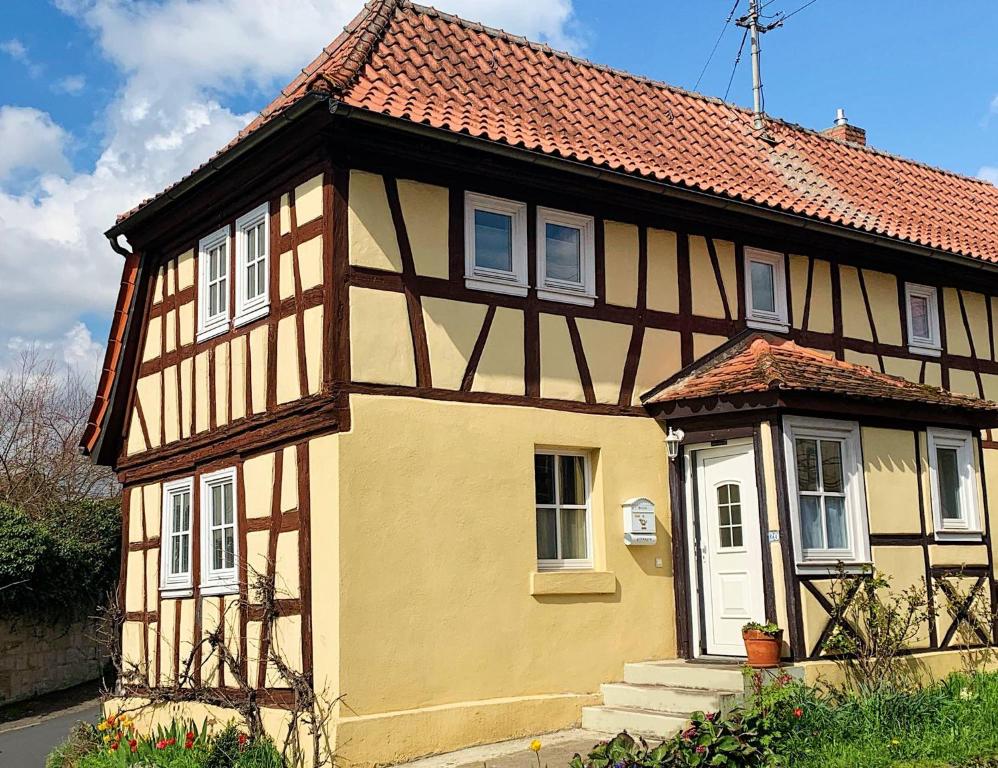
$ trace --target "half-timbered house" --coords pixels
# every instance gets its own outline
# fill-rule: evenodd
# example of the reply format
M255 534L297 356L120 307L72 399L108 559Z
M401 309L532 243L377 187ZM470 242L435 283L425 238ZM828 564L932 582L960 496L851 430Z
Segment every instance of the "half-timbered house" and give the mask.
M836 570L875 565L899 585L969 584L993 600L996 581L992 528L998 484L998 325L998 188L867 147L862 130L843 124L820 133L768 117L761 131L739 107L585 61L405 0L374 0L227 148L175 185L119 218L107 235L125 264L101 382L83 447L96 461L115 467L123 485L122 660L150 692L168 689L181 677L206 689L251 691L274 724L295 695L275 656L335 703L326 733L345 761L381 763L572 724L585 707L589 725L630 707L621 680L627 666L629 682L705 681L714 668L680 662L741 655L740 625L750 619L775 621L786 630L784 658L814 676L830 666L823 646L836 627L827 590ZM921 631L911 657L933 674L955 668L958 617L941 610ZM230 650L233 668L200 642L211 634ZM255 573L274 583L274 594L258 604ZM970 629L989 642L997 629L986 621Z

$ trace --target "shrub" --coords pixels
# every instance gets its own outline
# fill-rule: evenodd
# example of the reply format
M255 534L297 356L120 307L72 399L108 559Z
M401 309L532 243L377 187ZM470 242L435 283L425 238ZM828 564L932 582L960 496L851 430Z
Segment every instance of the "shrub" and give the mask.
M128 716L111 716L96 725L81 724L71 735L68 741L54 750L47 759L45 768L283 768L283 761L272 741L265 737L251 738L231 724L215 735L210 735L203 724L199 729L193 722L177 720L146 735L141 735Z
M611 740L600 744L584 759L576 753L570 764L571 768L683 768L699 766L718 766L722 768L766 768L780 764L772 748L774 735L761 730L762 720L756 713L744 710L737 710L724 719L716 713L695 712L688 727L672 738L655 747L651 747L642 739L636 740L624 731Z
M115 500L88 500L68 507L52 510L42 517L33 517L0 502L0 615L48 615L76 617L89 613L116 587L120 560L121 523L119 501Z

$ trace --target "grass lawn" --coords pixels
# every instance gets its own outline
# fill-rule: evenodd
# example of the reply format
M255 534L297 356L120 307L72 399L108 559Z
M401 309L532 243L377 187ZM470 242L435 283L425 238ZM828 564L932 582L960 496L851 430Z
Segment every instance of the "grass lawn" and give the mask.
M967 677L956 675L928 688L913 692L882 692L866 697L821 694L801 686L788 686L779 708L791 716L779 718L786 724L783 737L773 746L792 768L938 768L992 766L998 768L998 674L988 673Z

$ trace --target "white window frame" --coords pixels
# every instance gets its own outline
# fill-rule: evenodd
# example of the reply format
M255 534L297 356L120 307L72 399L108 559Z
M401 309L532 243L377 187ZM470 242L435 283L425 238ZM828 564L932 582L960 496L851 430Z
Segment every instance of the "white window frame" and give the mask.
M784 254L747 246L744 250L744 260L746 323L749 327L784 332L789 329L786 274ZM763 263L771 266L773 270L775 311L757 310L753 305L751 274L751 262Z
M977 473L974 460L974 442L972 434L968 431L934 428L928 428L927 433L927 442L931 500L937 538L963 538L980 539L982 535L982 528L977 499ZM960 475L959 497L963 516L960 520L943 520L942 515L938 470L937 451L939 447L957 450Z
M582 458L584 467L586 527L587 556L583 559L537 559L537 567L539 571L578 570L591 570L593 565L592 484L591 457L589 452L582 450L537 447L533 455L569 456ZM568 505L556 503L560 498L560 476L557 470L557 457L556 460L555 479L556 487L555 504L536 504L536 468L534 472L534 541L536 542L537 508L551 508L556 510L556 533L558 547L561 548L561 525L560 516L557 512L560 508L581 509L583 505Z
M526 296L529 290L527 256L527 207L526 203L469 192L465 192L465 281L467 287L518 296ZM475 260L475 210L481 210L511 217L512 257L512 269L508 271L491 269L477 266Z
M182 597L191 595L193 588L193 543L195 519L194 486L192 476L162 484L162 510L160 548L160 588L163 597ZM188 494L189 503L188 528L184 531L174 531L173 526L173 499L177 494ZM187 534L187 553L188 571L175 573L171 570L173 541L174 537Z
M265 203L238 218L235 223L236 257L235 261L236 303L233 325L240 326L264 316L269 312L270 305L269 294L269 278L271 266L269 204ZM264 285L263 292L251 300L247 298L248 284L246 278L247 260L247 231L262 223L264 228L264 256L257 259L258 269L262 267L264 274Z
M238 591L239 544L238 503L235 468L228 468L202 475L200 481L201 586L200 591L202 595L214 595L231 594ZM218 569L212 567L211 537L212 526L211 490L215 485L232 483L233 527L233 567Z
M911 353L935 356L940 356L942 349L939 316L938 291L932 286L910 283L905 283L905 307L909 349ZM911 305L913 297L925 298L928 307L929 337L918 337L914 335Z
M593 307L596 297L595 256L595 226L593 217L544 207L538 207L536 228L537 238L537 294L538 298ZM546 227L548 223L575 229L580 232L580 274L581 278L579 282L559 280L547 277L546 266Z
M859 424L855 422L803 417L784 417L784 452L788 485L792 532L798 573L816 572L821 573L831 572L840 565L868 565L871 561L870 545L864 473ZM842 461L847 527L850 546L844 549L803 550L796 459L795 442L797 438L842 441Z
M232 277L232 268L230 226L226 226L201 239L198 248L198 271L199 275L198 294L198 326L197 341L200 342L226 332L230 326L231 308L229 298L229 289ZM208 316L208 281L209 277L208 252L223 242L226 246L226 310L211 317Z

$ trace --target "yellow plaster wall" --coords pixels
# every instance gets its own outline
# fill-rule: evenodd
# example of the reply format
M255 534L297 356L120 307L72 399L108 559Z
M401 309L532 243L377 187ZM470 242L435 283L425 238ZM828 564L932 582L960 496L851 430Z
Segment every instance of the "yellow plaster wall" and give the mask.
M279 276L278 281L279 297L282 301L294 296L295 292L294 273L294 258L293 251L288 250L281 253L279 257Z
M401 256L395 230L388 203L383 177L379 175L353 170L350 174L348 223L349 253L350 264L398 272L402 269Z
M781 531L781 536L790 534L782 532L779 517L774 448L774 437L770 422L762 421L759 427L760 441L766 502L767 529L771 531ZM781 542L768 542L773 573L773 584L777 623L784 627L789 626L787 606L787 595L785 585L785 572ZM789 639L785 634L784 643L784 653L789 653Z
M160 445L160 432L161 414L160 410L161 384L159 374L152 374L139 379L137 383L136 396L141 404L142 409L149 436L150 448L154 448Z
M165 333L165 352L172 352L176 347L176 333L177 327L176 310L171 309L165 313L163 321Z
M970 395L975 397L979 396L980 392L976 375L973 371L954 368L950 368L950 382L949 389L954 392Z
M925 565L921 547L889 546L877 546L872 548L872 554L875 567L883 574L891 578L891 591L895 594L909 588L916 587L920 590L925 588ZM930 644L929 627L928 622L923 622L916 636L910 643L910 647L918 649L928 648Z
M180 346L188 346L194 342L195 303L192 301L181 304L178 310L179 314L180 334L179 342Z
M718 283L710 257L705 237L700 236L689 236L689 254L692 292L692 308L694 314L714 318L725 318L724 308ZM715 241L715 248L717 252L719 265L722 263L720 241ZM737 304L732 304L729 296L729 306L733 316L737 314ZM722 280L725 269L722 265Z
M209 424L209 377L208 373L209 357L207 352L198 353L194 360L195 412L195 432L201 432L207 429Z
M177 268L178 288L182 291L194 285L195 277L195 258L193 249L189 249L181 254L177 258Z
M191 433L193 410L193 358L186 358L181 361L179 366L180 374L180 416L181 420L180 429L181 437L189 437Z
M144 348L143 347L142 363L157 358L162 354L162 316L150 317L148 322Z
M245 460L243 470L245 493L245 510L247 518L255 518L268 517L271 513L271 497L275 470L273 453L268 452Z
M320 174L304 182L296 187L294 191L296 214L296 221L299 226L321 216L323 207L323 176Z
M873 337L859 279L859 272L855 267L840 265L839 269L841 290L841 308L843 328L843 335L850 337L865 340L872 341Z
M229 382L229 346L227 341L215 346L214 361L214 378L215 390L212 394L215 404L216 424L220 427L229 422L229 404L228 400Z
M630 307L636 306L638 279L638 261L639 257L638 226L611 221L605 221L604 226L605 248L605 279L607 303Z
M449 274L448 228L449 216L449 192L448 188L407 180L398 180L399 197L416 273L430 277L447 278Z
M524 364L524 325L523 312L517 309L498 307L475 374L472 390L479 392L491 392L514 395L523 395L525 391Z
M900 310L897 281L893 275L864 269L863 275L877 332L877 338L880 343L895 345L900 345L902 341Z
M230 405L230 413L233 421L244 418L246 414L246 364L247 336L244 334L233 339L230 344L230 369L232 381L232 397Z
M431 366L433 387L456 390L460 389L465 372L483 323L487 307L483 305L438 298L423 297L422 306ZM522 346L522 335L506 339L506 344Z
M621 677L626 660L674 657L675 649L667 466L660 427L651 420L389 397L352 396L352 431L338 436L322 454L339 468L338 509L354 511L339 517L338 536L328 522L312 533L313 548L328 535L339 544L340 572L347 575L339 589L339 687L351 711L337 726L343 757L349 760L388 762L433 751L555 729L577 722L581 705L592 701L600 683ZM596 545L603 544L601 569L614 574L615 594L530 595L531 574L536 570L535 514L533 493L534 449L537 444L584 448L595 456L593 497ZM627 548L622 542L620 502L637 495L648 496L657 506L659 542L655 546ZM328 595L325 585L335 578L326 545L313 575L314 593ZM378 546L403 567L404 577L383 558L370 558L371 520L377 520ZM326 612L316 612L316 636L336 631ZM572 626L572 643L550 642ZM620 632L620 627L641 624L641 632ZM481 621L484 615L503 616L501 622ZM501 659L503 664L482 663L482 659ZM324 519L313 504L313 520ZM312 471L313 493L320 481Z
M301 282L302 291L321 284L323 280L323 264L322 260L323 248L323 238L321 234L300 244L298 248L299 275ZM285 270L282 263L281 280L283 284ZM290 275L293 284L293 271Z
M298 355L298 345L296 319L293 315L281 319L278 324L276 364L277 362L277 403L282 404L300 398Z
M723 344L728 340L727 337L707 334L693 333L694 359L699 358L707 354Z
M314 607L312 621L314 656L314 675L317 690L326 690L333 700L341 694L339 674L340 666L340 501L339 497L340 469L339 460L342 435L334 434L315 438L309 441L309 463L312 468L322 467L322 471L310 471L309 484L311 511L311 582Z
M645 328L644 335L635 384L633 403L639 405L641 396L681 369L681 337L678 332L660 329Z
M178 371L177 366L171 366L163 370L164 426L164 435L167 443L179 440L180 422L178 403Z
M679 311L677 261L677 235L671 231L648 228L648 260L647 303L648 309L674 313Z
M404 294L364 288L350 287L350 351L352 379L361 382L415 386L415 363L406 300Z
M970 326L974 352L977 357L986 360L991 358L990 343L986 303L988 299L980 293L969 291L962 291L968 322Z
M577 324L594 391L596 402L616 404L619 400L621 384L627 352L632 332L632 326L579 317Z
M911 431L862 427L861 434L870 534L909 533L921 533L921 527L918 491L918 473L915 457L915 435Z
M267 337L268 330L264 325L252 330L249 335L249 353L251 361L251 381L252 407L253 413L263 412L266 408L268 352Z
M539 317L540 331L540 393L542 398L585 401L585 398L566 320L563 316L543 314Z
M282 235L290 233L290 196L286 193L281 195L280 199L279 220L280 232Z
M324 347L323 338L323 306L319 305L305 310L303 317L304 346L306 357L306 393L312 395L319 393L322 385L322 368Z
M967 335L959 302L958 290L947 287L942 289L942 299L946 330L945 347L948 353L963 356L971 355L970 341Z

